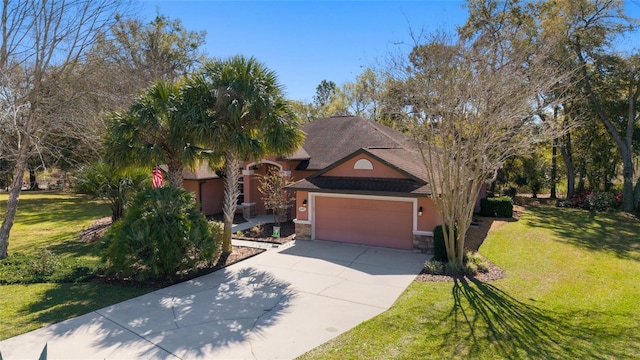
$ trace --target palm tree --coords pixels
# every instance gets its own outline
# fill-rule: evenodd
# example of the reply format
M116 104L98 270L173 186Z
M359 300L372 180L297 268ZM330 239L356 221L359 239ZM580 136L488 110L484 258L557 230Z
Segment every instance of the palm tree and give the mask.
M283 156L294 152L302 143L304 139L303 133L299 130L299 124L289 104L284 98L283 91L277 80L276 74L252 57L235 56L221 60L214 60L206 62L201 70L188 78L184 89L182 114L188 117L195 129L196 136L202 146L211 149L211 155L217 155L222 161L225 180L224 203L223 207L224 219L223 253L227 254L231 253L231 232L233 219L237 206L238 191L237 182L240 175L240 161L250 159L260 159L268 154Z
M118 166L147 166L154 167L160 164L167 164L167 177L170 183L177 187L182 188L183 184L182 170L186 166L193 168L201 155L201 149L194 146L193 135L188 123L184 122L188 119L178 114L176 110L179 102L180 86L174 83L159 81L138 97L126 113L112 113L106 144L106 159Z

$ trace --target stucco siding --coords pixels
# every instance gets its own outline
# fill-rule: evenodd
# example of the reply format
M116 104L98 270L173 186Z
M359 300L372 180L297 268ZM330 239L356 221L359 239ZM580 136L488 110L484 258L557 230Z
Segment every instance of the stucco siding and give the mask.
M348 177L378 178L382 178L405 179L407 176L379 161L371 157L364 154L359 155L347 160L343 163L323 174L325 176ZM354 169L355 164L362 159L369 161L374 169Z
M418 198L418 209L422 206L422 216L418 216L417 231L433 231L434 227L440 224L440 220L438 216L434 205L432 199L428 198Z
M205 181L202 185L202 210L205 215L211 215L223 212L224 190L224 179L214 179Z

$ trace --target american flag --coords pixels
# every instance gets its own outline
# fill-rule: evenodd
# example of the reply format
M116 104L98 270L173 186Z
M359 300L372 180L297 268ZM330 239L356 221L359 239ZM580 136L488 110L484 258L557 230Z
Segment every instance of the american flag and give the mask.
M153 171L152 187L154 188L158 188L162 186L163 184L163 177L161 169L159 167L155 167Z

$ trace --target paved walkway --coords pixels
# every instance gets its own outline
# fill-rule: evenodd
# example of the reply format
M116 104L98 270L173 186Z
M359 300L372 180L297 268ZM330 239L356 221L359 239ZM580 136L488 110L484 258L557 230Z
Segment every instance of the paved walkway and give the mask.
M291 247L266 252L211 274L163 289L44 328L0 342L0 350L5 360L22 359L37 359L44 345L48 343L48 359L292 359L389 308L419 272L428 256L404 251L318 241L298 241Z
M237 224L233 224L232 228L232 232L243 231L251 228L257 225L268 223L273 223L274 219L273 215L260 215L249 219L245 222Z

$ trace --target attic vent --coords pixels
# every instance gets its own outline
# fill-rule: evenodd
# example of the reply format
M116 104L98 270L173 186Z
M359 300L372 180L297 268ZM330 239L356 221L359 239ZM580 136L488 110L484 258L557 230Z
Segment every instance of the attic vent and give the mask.
M354 165L354 169L357 170L373 170L373 165L369 160L365 159L359 159Z

